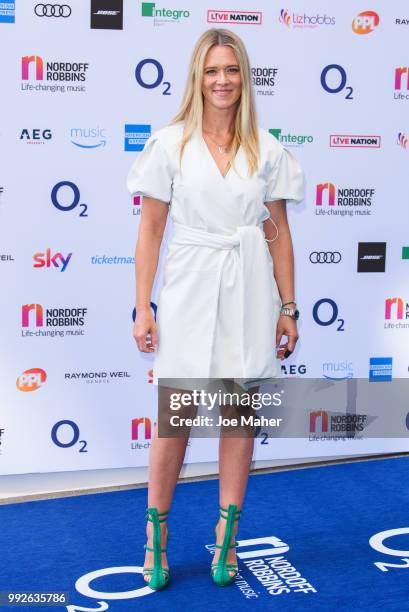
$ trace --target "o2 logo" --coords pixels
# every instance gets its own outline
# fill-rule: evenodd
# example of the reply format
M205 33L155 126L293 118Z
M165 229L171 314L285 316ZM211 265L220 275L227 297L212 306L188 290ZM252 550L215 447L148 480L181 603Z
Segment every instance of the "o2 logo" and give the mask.
M372 548L381 553L394 557L400 557L400 563L374 562L374 565L384 572L388 572L390 568L409 568L409 550L401 550L388 547L383 541L395 536L409 535L409 527L404 527L402 528L392 529L377 533L370 538L369 543Z
M324 326L328 326L333 325L336 321L338 324L337 331L345 331L344 325L345 321L342 318L338 318L339 310L337 305L335 301L329 298L323 298L317 301L314 306L312 312L314 321L319 325ZM329 306L330 312L329 317L323 317L322 314L323 306L326 304L327 308L323 307L327 311Z
M51 192L51 199L52 203L57 209L61 211L66 212L70 211L74 209L78 206L81 211L79 215L81 217L88 217L87 211L88 207L86 203L80 203L80 193L79 189L76 184L70 181L61 181L54 186ZM61 202L60 189L64 187L70 188L72 195L72 202L68 204Z
M155 302L150 302L150 306L153 311L155 322L156 320L157 308L157 304L153 303ZM134 308L132 312L132 319L134 323L136 319L136 308Z
M82 453L87 452L87 440L80 440L80 430L77 424L71 420L61 420L54 425L51 431L51 438L53 443L60 448L71 448L78 443L79 447L78 452ZM69 434L68 439L65 439L64 433L61 433L61 428L68 428Z
M145 586L134 588L133 590L112 592L101 591L97 590L91 586L92 582L107 576L126 574L142 574L143 570L142 566L120 566L97 569L81 576L76 580L75 585L77 592L86 597L96 600L94 607L88 607L80 606L75 604L66 606L67 612L104 612L110 608L108 601L117 601L137 598L154 594L155 592L145 582ZM289 545L284 542L277 537L273 536L267 536L265 537L247 539L238 541L237 558L245 560L253 559L254 564L261 564L260 558L270 555L274 555L278 558L290 550ZM305 583L304 592L316 591L309 583ZM246 548L253 547L257 545L257 549L244 550L240 553L240 548ZM206 549L210 551L214 550L214 544L210 545L206 545ZM136 609L134 605L128 609Z
M152 58L146 58L138 63L135 69L135 76L137 84L146 89L154 89L158 87L162 84L164 88L161 95L171 95L170 89L171 85L169 81L164 81L164 71L160 62ZM147 72L153 73L153 78L146 81L146 70L142 70L146 67L152 68Z
M325 91L332 94L336 94L344 90L346 91L345 99L350 100L354 99L353 96L353 89L351 86L347 86L347 74L344 68L337 64L329 64L322 70L320 78L321 84ZM332 83L331 78L335 78L337 84Z

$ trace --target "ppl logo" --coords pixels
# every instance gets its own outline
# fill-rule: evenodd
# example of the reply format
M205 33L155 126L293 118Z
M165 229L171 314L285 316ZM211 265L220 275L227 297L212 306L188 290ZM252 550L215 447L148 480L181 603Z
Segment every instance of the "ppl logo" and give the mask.
M46 372L42 369L38 368L32 368L24 372L17 378L16 383L16 387L21 391L25 392L29 392L34 391L38 389L45 383L47 376Z
M391 320L394 311L394 318L400 320L404 318L404 310L406 311L405 318L409 318L408 309L407 303L405 309L405 303L403 299L399 297L395 297L393 298L387 298L385 301L385 320Z
M280 14L279 21L289 27L291 22L291 17L289 13L286 9L281 9Z
M399 131L397 139L397 143L401 148L405 149L407 148L408 140L407 135Z
M30 313L32 310L35 314L35 323L36 327L43 327L43 309L42 305L38 304L27 304L22 306L22 327L30 327Z
M43 80L44 76L43 75L44 69L43 60L40 56L36 56L26 56L22 57L22 80L29 80L29 67L31 63L34 63L35 67L36 80Z
M132 440L136 440L140 439L139 436L139 425L143 425L144 428L143 432L143 436L145 440L149 439L150 440L152 436L151 433L151 419L147 417L142 417L138 418L132 419Z
M51 255L51 249L47 248L45 253L38 252L33 255L34 262L33 267L38 268L46 267L49 268L53 266L61 269L61 272L64 272L67 267L73 253L69 253L66 258L59 252L52 256Z
M316 433L317 421L319 418L321 422L321 432L328 432L328 413L322 409L317 411L310 412L310 426L309 428L311 433Z
M379 24L379 16L376 12L370 11L365 11L360 13L353 19L352 23L352 27L353 31L357 34L367 34L373 31Z
M406 80L406 89L408 89L409 91L409 67L399 67L395 69L395 90L401 90L402 88L402 82L403 80L402 78L405 74Z
M318 184L316 188L316 205L322 206L324 199L324 193L326 194L326 198L328 205L332 206L336 205L335 204L336 189L334 184L327 182L329 183Z

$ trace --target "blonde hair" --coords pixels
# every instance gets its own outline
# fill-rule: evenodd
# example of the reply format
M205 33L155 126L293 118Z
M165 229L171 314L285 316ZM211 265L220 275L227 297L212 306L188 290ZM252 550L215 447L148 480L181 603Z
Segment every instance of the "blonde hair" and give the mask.
M206 55L213 46L222 45L231 47L236 57L240 70L242 85L241 93L235 117L234 133L231 152L233 161L241 144L247 159L249 174L253 174L258 169L259 155L259 145L258 130L254 97L251 80L251 72L249 58L243 42L235 33L226 29L211 28L202 34L195 45L191 58L188 77L180 109L172 120L171 125L183 121L185 125L180 148L180 161L185 147L195 131L201 132L202 128L203 106L202 83Z

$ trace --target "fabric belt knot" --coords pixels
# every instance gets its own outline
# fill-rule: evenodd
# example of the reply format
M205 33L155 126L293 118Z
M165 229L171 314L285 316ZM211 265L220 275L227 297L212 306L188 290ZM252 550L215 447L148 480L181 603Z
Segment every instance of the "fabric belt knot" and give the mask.
M173 222L174 230L172 242L176 244L211 248L227 252L220 259L215 289L217 299L220 290L220 280L228 253L235 247L239 247L239 262L241 324L240 330L243 378L267 378L276 375L275 335L280 305L280 300L273 272L273 264L262 229L258 225L238 226L235 233L228 235L208 231Z

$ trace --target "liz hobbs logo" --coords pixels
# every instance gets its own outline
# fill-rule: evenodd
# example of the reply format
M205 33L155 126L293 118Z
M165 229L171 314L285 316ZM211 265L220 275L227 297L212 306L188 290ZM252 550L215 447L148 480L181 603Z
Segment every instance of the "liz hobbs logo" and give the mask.
M306 13L301 13L291 12L287 9L281 9L279 17L279 22L290 28L305 28L314 29L321 26L335 26L335 17L328 16L327 14L320 15L320 14L307 15Z

